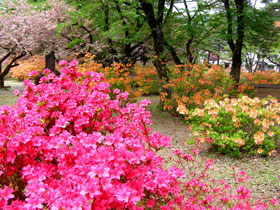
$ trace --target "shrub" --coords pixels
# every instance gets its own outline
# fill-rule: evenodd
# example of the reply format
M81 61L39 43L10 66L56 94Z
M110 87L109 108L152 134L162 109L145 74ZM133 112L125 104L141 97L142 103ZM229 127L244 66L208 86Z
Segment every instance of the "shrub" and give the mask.
M280 75L278 72L272 71L258 71L254 73L250 73L242 72L241 75L241 82L246 83L266 84L280 84Z
M158 76L158 74L154 66L147 66L135 65L134 68L135 74L136 72L136 77L134 77L134 80L139 88L138 87L138 91L142 94L141 95L159 94L161 82Z
M28 74L33 71L42 70L45 68L45 61L43 56L38 55L34 55L34 56L28 58L24 60L20 61L18 66L14 67L11 69L12 75L12 77L18 80L24 80L29 78Z
M83 63L81 64L79 68L82 73L85 74L86 72L90 72L95 71L93 72L103 73L108 82L111 86L109 87L111 91L115 89L119 89L121 92L125 92L125 91L129 93L129 97L132 98L139 96L140 96L140 93L132 90L131 83L131 78L128 76L132 70L130 65L126 66L120 63L115 63L113 64L109 67L103 67L103 65L98 63L94 61L94 55L88 54L87 53L84 59L83 58ZM110 96L114 97L114 94Z
M46 69L40 83L37 87L28 80L24 82L26 88L14 107L4 106L0 107L0 177L0 201L2 209L141 209L264 209L267 205L260 201L252 201L249 190L242 186L247 177L245 173L238 173L240 185L234 188L222 181L218 184L213 180L210 185L206 181L208 177L206 172L211 166L213 160L207 161L199 173L194 172L197 168L194 161L198 151L194 149L192 154L184 154L179 150L174 151L174 158L177 158L179 163L186 161L190 166L186 172L174 166L167 169L163 168L163 159L155 153L160 149L170 146L170 138L152 131L149 126L151 124L150 115L146 108L150 101L144 100L138 105L130 102L123 106L121 102L127 99L127 94L116 91L116 100L111 100L109 96L110 86L101 73L89 72L84 75L77 70L77 62L73 61L69 63L61 61L61 75L57 77ZM278 205L274 198L272 205Z
M172 98L168 99L167 94L163 93L161 96L163 101L165 101L164 109L173 110L180 106L185 106L188 110L192 110L197 107L201 107L205 101L212 98L215 99L222 99L224 94L229 94L232 98L241 93L245 93L251 96L254 94L254 88L249 86L245 85L241 87L237 90L234 89L235 84L228 74L224 69L217 65L213 65L209 68L206 64L201 64L199 65L185 65L175 66L171 73L171 78L168 87L172 90L173 94Z
M248 152L248 154L254 154L271 155L275 150L275 143L279 141L280 127L279 128L280 120L280 112L279 108L280 104L276 99L270 98L261 100L257 98L252 99L246 96L242 96L237 99L233 99L225 98L224 100L217 102L212 99L205 101L204 106L202 109L197 108L189 112L189 116L187 117L192 126L195 131L199 131L201 133L205 133L211 137L211 145L218 149L218 151L224 153L234 156L240 156L241 152ZM182 106L177 109L182 114L187 114L185 107Z

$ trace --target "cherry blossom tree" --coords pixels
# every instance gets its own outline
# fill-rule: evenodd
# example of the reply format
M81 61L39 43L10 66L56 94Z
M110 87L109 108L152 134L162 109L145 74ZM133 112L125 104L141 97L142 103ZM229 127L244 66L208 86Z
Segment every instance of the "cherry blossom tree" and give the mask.
M0 88L4 88L4 78L9 72L11 68L18 65L17 61L24 56L34 48L36 43L33 39L31 31L31 20L27 18L25 13L29 10L30 14L29 17L36 15L36 11L32 10L26 3L21 6L26 6L21 8L12 1L7 1L5 5L2 8L0 12L0 41L1 39L0 46Z
M49 0L48 3L49 9L43 8L39 9L31 4L28 4L26 0L12 1L14 0L7 0L2 6L0 13L0 83L0 88L4 88L4 77L9 73L10 69L18 65L17 61L26 55L31 55L35 53L42 53L46 55L54 54L66 56L73 52L82 51L87 48L91 47L95 44L92 39L92 34L88 33L86 25L87 21L84 21L85 25L83 26L84 30L81 30L80 26L68 24L68 27L64 27L63 31L59 31L58 25L70 22L70 11L74 9L62 1L54 0ZM75 45L74 49L65 44L68 43L76 37L81 37L86 40L83 44Z

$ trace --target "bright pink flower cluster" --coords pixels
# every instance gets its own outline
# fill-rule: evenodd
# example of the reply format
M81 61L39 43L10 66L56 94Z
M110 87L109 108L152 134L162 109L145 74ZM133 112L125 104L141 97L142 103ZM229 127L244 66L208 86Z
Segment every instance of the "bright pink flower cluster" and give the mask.
M263 209L264 204L259 202L253 204L249 202L250 193L243 187L239 187L234 195L226 193L226 184L213 188L205 182L205 173L197 175L192 171L187 177L184 171L174 166L167 169L163 168L162 158L155 153L163 147L170 147L170 138L152 131L149 127L151 123L150 114L146 108L150 101L144 100L138 105L134 103L121 103L127 98L127 94L114 90L117 100L110 100L109 95L109 85L105 80L102 74L90 72L80 78L76 61L69 63L62 61L61 66L61 74L59 78L47 70L41 81L40 85L36 86L28 80L24 82L26 88L14 107L4 106L0 107L0 187L0 205L2 209L50 209L54 210L101 209L144 209L148 207L155 209L222 209L226 206L230 209L256 209ZM188 155L184 155L178 150L173 153L181 160L193 162L195 157ZM213 160L206 162L205 170L211 167ZM199 152L194 150L194 156Z

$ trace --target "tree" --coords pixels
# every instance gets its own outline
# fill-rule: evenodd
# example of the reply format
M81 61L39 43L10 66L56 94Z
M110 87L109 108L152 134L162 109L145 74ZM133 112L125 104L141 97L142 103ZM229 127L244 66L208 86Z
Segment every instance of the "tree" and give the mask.
M145 14L146 20L149 26L150 30L153 40L153 46L155 54L155 58L153 63L157 70L159 77L162 82L162 88L161 92L167 93L168 99L171 95L171 91L164 85L169 83L169 70L166 64L163 59L164 54L165 46L175 53L172 54L174 60L176 64L181 64L181 62L178 58L175 51L167 42L164 36L163 29L164 20L168 17L173 6L173 1L171 1L169 9L165 17L164 16L165 5L166 1L164 0L158 0L156 5L157 5L156 11L153 4L149 1L145 0L139 0L139 4L141 5L141 8Z
M244 10L247 6L248 4L246 0L234 0L234 2L233 2L229 0L222 0L225 10L227 22L227 26L226 39L232 53L232 65L230 74L236 83L238 83L240 78L240 73L242 61L242 52L244 37L245 20L244 17L245 17Z
M0 41L1 39L0 46L0 57L1 55L0 64L0 88L4 88L4 77L9 73L10 69L18 65L17 62L19 59L23 57L35 47L36 43L33 41L32 30L29 24L31 23L29 18L26 17L25 11L31 12L30 16L35 15L35 11L32 11L28 5L24 5L21 9L20 6L11 1L7 1L3 6L0 12Z
M0 88L4 88L4 77L9 73L10 69L17 65L18 60L28 54L31 55L34 53L42 53L49 55L53 52L59 53L67 55L67 51L65 48L66 39L62 36L57 36L56 28L58 23L69 19L69 15L67 12L72 9L64 6L66 5L62 2L57 0L52 0L48 1L50 9L37 9L32 4L28 4L26 0L15 1L7 0L0 11L0 35L1 39L0 44Z
M69 0L67 1L76 7L76 12L72 14L71 22L67 25L78 25L84 27L85 25L85 20L76 18L74 17L82 16L91 23L87 28L92 31L96 29L98 36L93 36L95 37L94 41L97 41L103 47L96 48L92 48L89 52L96 55L95 58L100 62L107 66L112 64L114 62L119 62L125 65L129 63L133 64L137 61L147 61L150 48L145 42L151 38L151 36L149 36L143 13L141 13L137 1L125 1L115 0L111 1L105 0L92 1L88 0L84 1L78 0L75 1Z
M280 13L279 6L280 8L280 3L278 0L278 3L266 3L266 7L263 9L266 14L266 17L270 17L270 25L269 30L267 26L265 30L270 32L270 33L266 38L262 43L262 48L263 56L271 62L276 65L280 66L280 52L279 54L280 48Z
M215 9L217 1L207 1L209 0L199 1L195 0L191 1L182 0L176 2L179 3L185 8L179 8L175 5L176 12L174 12L176 16L173 21L181 22L177 30L177 38L176 42L178 42L180 47L182 46L182 42L185 43L184 48L182 49L184 57L186 56L186 61L189 63L196 63L199 57L198 53L203 49L205 50L209 45L204 43L206 39L211 40L213 34L217 33L217 29L219 25L219 22L217 22L216 16L210 13L210 11ZM172 22L172 20L169 21Z
M274 24L276 18L275 18L274 14L265 8L258 9L253 5L249 5L246 10L245 22L247 23L245 27L244 48L243 53L245 57L246 65L249 71L252 72L256 70L260 61L266 58L265 57L270 55L273 48L273 46L277 46L277 42L279 39L279 29L278 31ZM253 66L255 67L253 70Z

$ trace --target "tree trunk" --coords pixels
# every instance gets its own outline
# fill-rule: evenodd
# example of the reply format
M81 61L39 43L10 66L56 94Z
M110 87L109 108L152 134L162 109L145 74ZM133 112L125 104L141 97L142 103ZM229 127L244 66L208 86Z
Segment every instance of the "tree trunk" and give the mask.
M163 20L164 8L165 0L158 0L158 6L157 15L155 15L154 9L152 4L148 1L144 0L139 0L140 6L141 4L141 9L144 11L147 22L151 31L151 34L153 39L154 49L156 57L155 61L153 63L157 70L159 78L161 79L161 93L167 93L167 98L171 98L171 89L166 86L169 82L169 70L167 66L164 62L163 60L164 50L164 36L162 28ZM164 103L161 99L160 102L161 107Z
M217 65L221 64L220 63L220 54L221 48L221 44L219 42L218 47L218 53L217 57L218 55L217 61Z
M25 56L26 54L26 52L24 51L20 54L10 59L10 60L7 66L3 69L2 70L2 65L3 61L9 57L11 55L12 51L8 53L4 56L4 57L0 59L0 88L4 88L4 77L9 73L10 69L14 67L20 65L16 63L17 60Z
M47 55L45 57L45 68L50 69L54 74L55 72L55 53L56 52L52 51Z
M263 72L265 69L265 64L264 59L262 59L260 67L260 71Z
M209 51L208 50L207 61L209 65L210 57L211 52Z
M45 68L48 69L49 69L58 76L60 75L60 72L56 71L55 68L55 52L53 51L52 50L49 54L45 55ZM39 84L40 80L43 75L42 76L42 71L40 74L35 77L35 79L34 83L37 85Z
M236 14L236 21L237 25L236 32L237 35L235 43L233 39L234 38L233 27L233 14L234 14L230 5L231 5L229 0L223 0L224 6L226 10L227 24L227 41L233 55L232 58L232 66L230 74L238 86L238 83L240 79L240 70L242 62L241 58L242 52L243 43L244 35L244 8L245 4L247 4L246 0L235 0Z
M235 53L232 57L232 65L230 74L236 83L238 84L240 79L240 73L242 61L241 59L241 55L240 55L237 53Z
M187 62L193 64L194 62L194 58L193 58L191 46L193 41L193 37L191 37L186 44L186 50L187 58Z
M0 75L0 88L4 88L4 76Z

